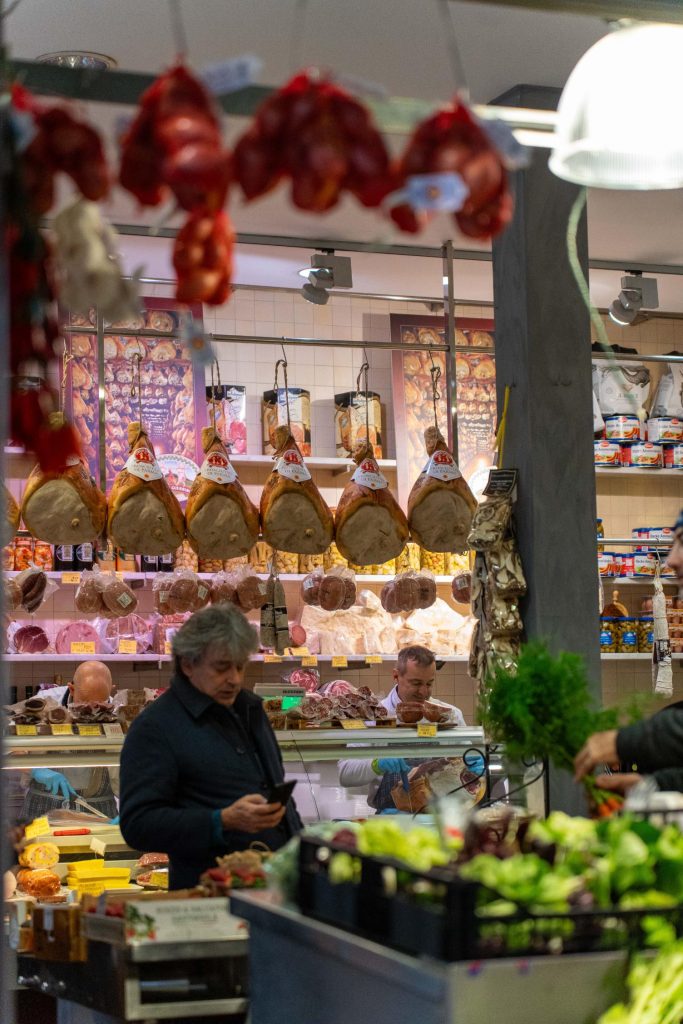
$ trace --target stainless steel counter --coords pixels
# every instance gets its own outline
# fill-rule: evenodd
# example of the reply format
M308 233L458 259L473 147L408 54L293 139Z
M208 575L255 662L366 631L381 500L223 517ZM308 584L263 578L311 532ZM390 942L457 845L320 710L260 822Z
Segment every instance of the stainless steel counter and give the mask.
M451 964L408 956L306 917L290 907L279 906L268 893L232 895L232 912L250 922L250 984L251 1024L276 1024L285 1018L292 1024L443 1024L483 1024L496 1020L509 1024L586 1024L623 996L626 956L622 953L495 960Z

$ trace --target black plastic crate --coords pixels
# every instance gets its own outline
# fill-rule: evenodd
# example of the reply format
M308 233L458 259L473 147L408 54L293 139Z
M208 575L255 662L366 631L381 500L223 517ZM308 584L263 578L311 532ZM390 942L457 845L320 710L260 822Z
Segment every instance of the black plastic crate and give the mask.
M300 843L299 906L304 914L335 925L404 952L450 961L518 956L541 955L643 948L645 941L643 918L662 918L673 925L678 936L683 935L683 907L631 910L613 908L594 910L573 909L566 913L533 914L523 911L511 916L490 916L477 909L480 884L463 880L450 868L436 868L422 873L390 859L364 856L341 845L304 837ZM356 880L334 885L327 873L334 853L344 852L353 858Z

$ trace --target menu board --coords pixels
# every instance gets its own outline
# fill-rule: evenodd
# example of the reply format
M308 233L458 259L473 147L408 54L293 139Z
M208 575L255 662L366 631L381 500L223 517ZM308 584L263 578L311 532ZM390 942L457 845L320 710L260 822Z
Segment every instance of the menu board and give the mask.
M196 463L202 460L201 427L206 424L206 406L203 367L195 368L189 350L178 338L179 314L173 302L166 299L143 299L144 312L141 316L107 326L121 330L121 335L106 335L104 341L104 376L106 487L108 492L128 453L127 427L129 423L138 420L141 403L143 421L166 476L182 490L187 489L196 471ZM81 438L84 455L92 476L99 482L99 435L97 345L96 335L72 334L69 338L72 356L68 369L67 409ZM86 316L71 316L72 326L96 326L95 309ZM176 334L175 338L128 335L125 330L145 330ZM142 355L140 367L141 392L138 397L135 355ZM192 310L195 323L201 322L201 310Z
M397 445L399 498L405 503L412 485L426 464L424 430L435 423L430 370L433 362L441 371L437 408L438 426L451 443L447 396L446 358L444 352L409 351L410 344L442 345L446 342L444 317L424 317L394 313L390 318L392 343L406 347L407 351L393 351L392 358L394 409L397 437L404 437L407 443ZM488 471L493 463L497 417L494 344L495 337L493 320L477 318L458 318L456 334L456 382L458 429L458 461L461 471L476 493L480 493L488 478ZM471 348L478 351L457 351Z

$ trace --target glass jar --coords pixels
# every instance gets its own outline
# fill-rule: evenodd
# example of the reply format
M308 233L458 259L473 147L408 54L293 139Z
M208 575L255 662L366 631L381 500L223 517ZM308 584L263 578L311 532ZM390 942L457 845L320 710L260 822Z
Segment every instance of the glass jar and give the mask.
M619 638L619 645L618 649L619 653L630 654L634 654L638 652L637 620L633 617L623 617L618 620Z
M649 615L645 615L638 618L637 625L638 653L651 653L653 648L653 616Z
M601 518L596 518L596 530L598 541L605 536L603 521ZM598 543L598 547L597 549L599 554L604 551L604 544Z
M606 616L602 616L600 620L600 653L618 653L618 648L615 626L615 618Z

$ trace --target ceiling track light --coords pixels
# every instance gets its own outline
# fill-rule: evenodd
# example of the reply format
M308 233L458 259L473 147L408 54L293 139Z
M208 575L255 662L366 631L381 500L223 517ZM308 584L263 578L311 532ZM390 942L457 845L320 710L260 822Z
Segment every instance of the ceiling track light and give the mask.
M74 69L84 69L102 71L116 67L118 62L113 58L107 55L88 51L60 51L51 53L42 54L35 58L36 62Z
M632 326L638 318L642 319L641 309L655 309L659 307L657 280L653 278L643 278L642 272L633 272L621 278L621 289L617 298L610 304L608 312L611 319L620 326Z
M351 258L335 256L333 251L326 251L321 253L314 253L311 257L311 267L300 269L298 274L307 279L302 288L302 295L308 301L318 305L325 305L329 300L329 290L333 288L352 288Z

